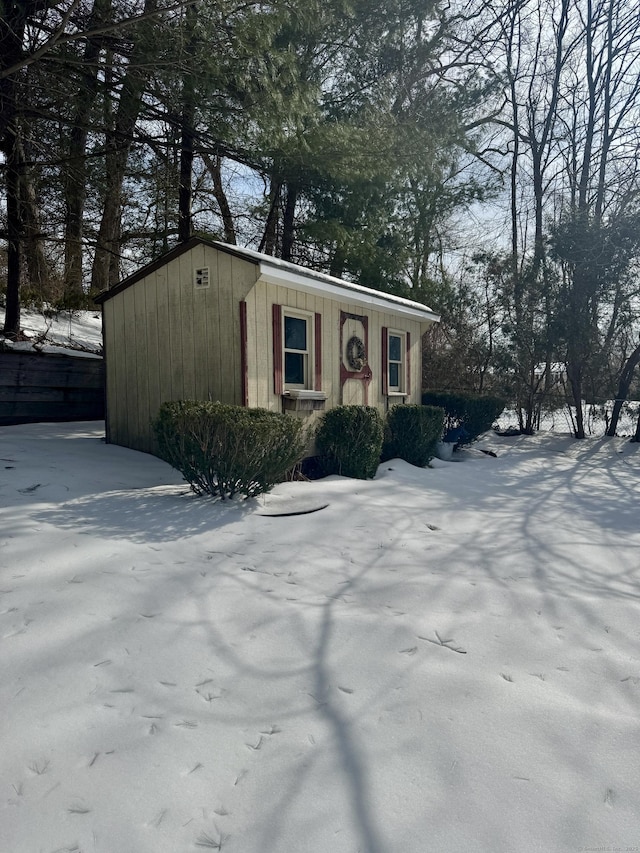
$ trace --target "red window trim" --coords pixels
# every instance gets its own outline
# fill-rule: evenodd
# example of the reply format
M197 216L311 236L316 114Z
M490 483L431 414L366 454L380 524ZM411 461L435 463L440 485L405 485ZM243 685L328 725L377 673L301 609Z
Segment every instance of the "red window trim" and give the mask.
M282 328L282 307L278 304L273 304L272 309L273 352L274 376L274 393L280 396L283 392L283 351Z
M240 324L241 346L241 389L242 405L248 407L248 367L247 344L247 305L246 301L241 301L239 306L240 310Z
M381 372L382 378L382 392L384 396L388 395L388 327L382 327L382 339L381 343L382 363L382 368Z
M322 318L321 314L316 312L314 316L314 339L313 343L314 349L314 391L322 391Z

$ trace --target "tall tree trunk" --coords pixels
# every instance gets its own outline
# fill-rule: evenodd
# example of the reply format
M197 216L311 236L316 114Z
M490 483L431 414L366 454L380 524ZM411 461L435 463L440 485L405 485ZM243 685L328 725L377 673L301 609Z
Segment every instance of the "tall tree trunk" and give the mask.
M22 164L20 171L20 192L21 218L23 233L22 249L31 291L40 299L44 301L50 274L49 267L44 253L40 220L40 210L29 168L26 166L27 160L22 140L17 138L18 154Z
M13 74L0 77L0 148L5 157L5 187L7 222L7 283L4 332L8 337L17 337L20 330L21 239L22 233L20 202L20 170L17 147L18 131L17 75ZM11 68L22 58L27 11L27 3L16 0L5 0L0 17L0 71Z
M338 278L342 277L346 261L346 254L342 243L338 243L333 252L330 265L329 274Z
M38 207L34 189L28 173L20 126L17 119L9 127L5 136L5 157L7 228L8 249L7 254L7 290L4 332L9 337L16 338L20 330L20 290L26 266L33 295L43 297L48 275L48 268L42 247Z
M295 234L295 211L298 194L298 187L293 183L288 183L287 188L286 201L283 218L282 246L281 247L281 258L286 261L291 260Z
M69 136L66 162L63 168L63 181L65 204L65 252L64 285L65 302L71 305L79 303L83 295L83 225L87 183L86 166L86 145L89 131L91 110L95 102L98 90L98 61L102 44L102 36L87 39L75 98L73 121ZM106 23L111 15L111 0L95 0L89 23L89 30L95 29Z
M593 313L594 308L591 293L593 288L588 267L584 262L575 263L569 272L570 284L567 304L565 308L568 323L566 365L567 375L570 384L572 400L576 410L576 422L575 437L582 440L586 437L583 412L584 380L591 362L596 319Z
M640 362L640 343L628 357L621 373L609 427L606 433L610 438L615 436L620 415L623 403L627 400L631 386L634 372Z
M180 156L179 179L178 218L178 235L180 242L186 242L192 236L192 185L194 154L195 124L195 87L194 72L191 66L195 56L197 39L196 35L197 9L195 3L190 3L185 10L185 20L187 31L187 61L189 65L183 76L182 85L182 112L180 122Z
M122 191L128 158L134 139L134 131L141 108L143 95L149 71L135 46L123 81L113 129L107 133L105 164L106 168L105 191L102 215L92 270L91 283L91 292L96 294L114 285L118 281L119 273ZM156 0L146 0L144 12L149 13L156 9Z
M279 209L281 198L282 185L280 181L272 178L271 182L270 197L270 208L268 213L264 231L259 248L259 251L269 255L274 255L275 253L277 238L277 228L279 216Z
M178 237L181 242L186 242L192 236L192 181L194 154L194 133L193 128L195 112L193 105L193 100L185 95L181 120L180 162L179 175L178 222Z
M22 222L20 198L20 175L21 165L18 148L18 134L15 120L7 129L4 143L6 183L7 239L7 283L4 334L10 338L17 338L20 331L20 299Z
M575 408L575 429L574 434L576 439L583 439L586 437L584 424L584 418L582 402L583 394L582 372L581 361L578 357L572 358L570 357L567 364L567 376L571 390L571 394Z
M23 0L4 0L0 17L0 72L7 70L18 64L23 57L23 41L29 4ZM18 72L6 75L0 73L0 140L4 140L17 113L17 84Z
M236 245L237 239L233 217L226 193L222 182L221 167L222 159L220 155L216 155L212 157L206 154L201 154L203 160L211 176L213 183L213 192L219 207L223 225L225 242L229 244Z

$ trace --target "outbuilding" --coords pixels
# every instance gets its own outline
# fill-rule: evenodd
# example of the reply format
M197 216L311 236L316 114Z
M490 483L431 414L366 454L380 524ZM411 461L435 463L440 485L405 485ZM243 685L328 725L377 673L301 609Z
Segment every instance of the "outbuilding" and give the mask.
M417 302L380 292L243 248L193 237L96 298L102 306L106 378L106 441L143 451L155 452L151 423L164 400L201 399L287 412L297 417L314 418L322 411L341 404L375 406L383 413L396 403L420 403L422 383L421 336L439 317L429 308Z

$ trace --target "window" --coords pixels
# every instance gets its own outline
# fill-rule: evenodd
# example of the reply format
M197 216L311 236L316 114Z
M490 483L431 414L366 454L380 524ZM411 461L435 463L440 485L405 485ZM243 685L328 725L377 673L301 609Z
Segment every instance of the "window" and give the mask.
M285 388L310 388L309 373L311 335L310 330L310 317L303 315L293 315L283 310L284 380Z
M410 395L409 380L409 333L383 328L382 333L382 373L383 393L387 395L402 395L406 396Z
M289 308L278 304L273 304L273 344L274 392L280 396L290 390L322 391L322 326L321 315Z
M404 357L404 336L393 332L389 332L388 343L388 387L390 392L402 392L404 389L404 373L403 369Z

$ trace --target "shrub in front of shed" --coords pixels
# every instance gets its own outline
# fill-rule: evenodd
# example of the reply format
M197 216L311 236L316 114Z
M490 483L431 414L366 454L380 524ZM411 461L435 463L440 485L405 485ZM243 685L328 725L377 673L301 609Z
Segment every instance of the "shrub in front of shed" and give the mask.
M172 401L162 405L153 425L160 455L170 464L181 472L196 494L209 494L226 499L240 493L250 498L268 491L287 474L303 457L307 444L301 420L262 409L254 409L204 401Z
M442 437L445 415L444 409L433 406L411 405L395 405L388 411L386 425L386 437L383 452L383 459L398 457L417 467L425 467L434 456L436 444Z
M365 406L339 406L328 411L322 418L316 436L316 445L325 474L336 474L361 479L369 479L375 476L379 464L384 434L384 424L381 416L376 408Z
M459 393L427 391L422 395L422 404L442 407L446 412L444 441L447 441L447 433L450 429L456 436L456 444L461 445L468 444L476 440L480 435L489 430L505 408L507 401L499 397L465 393Z

